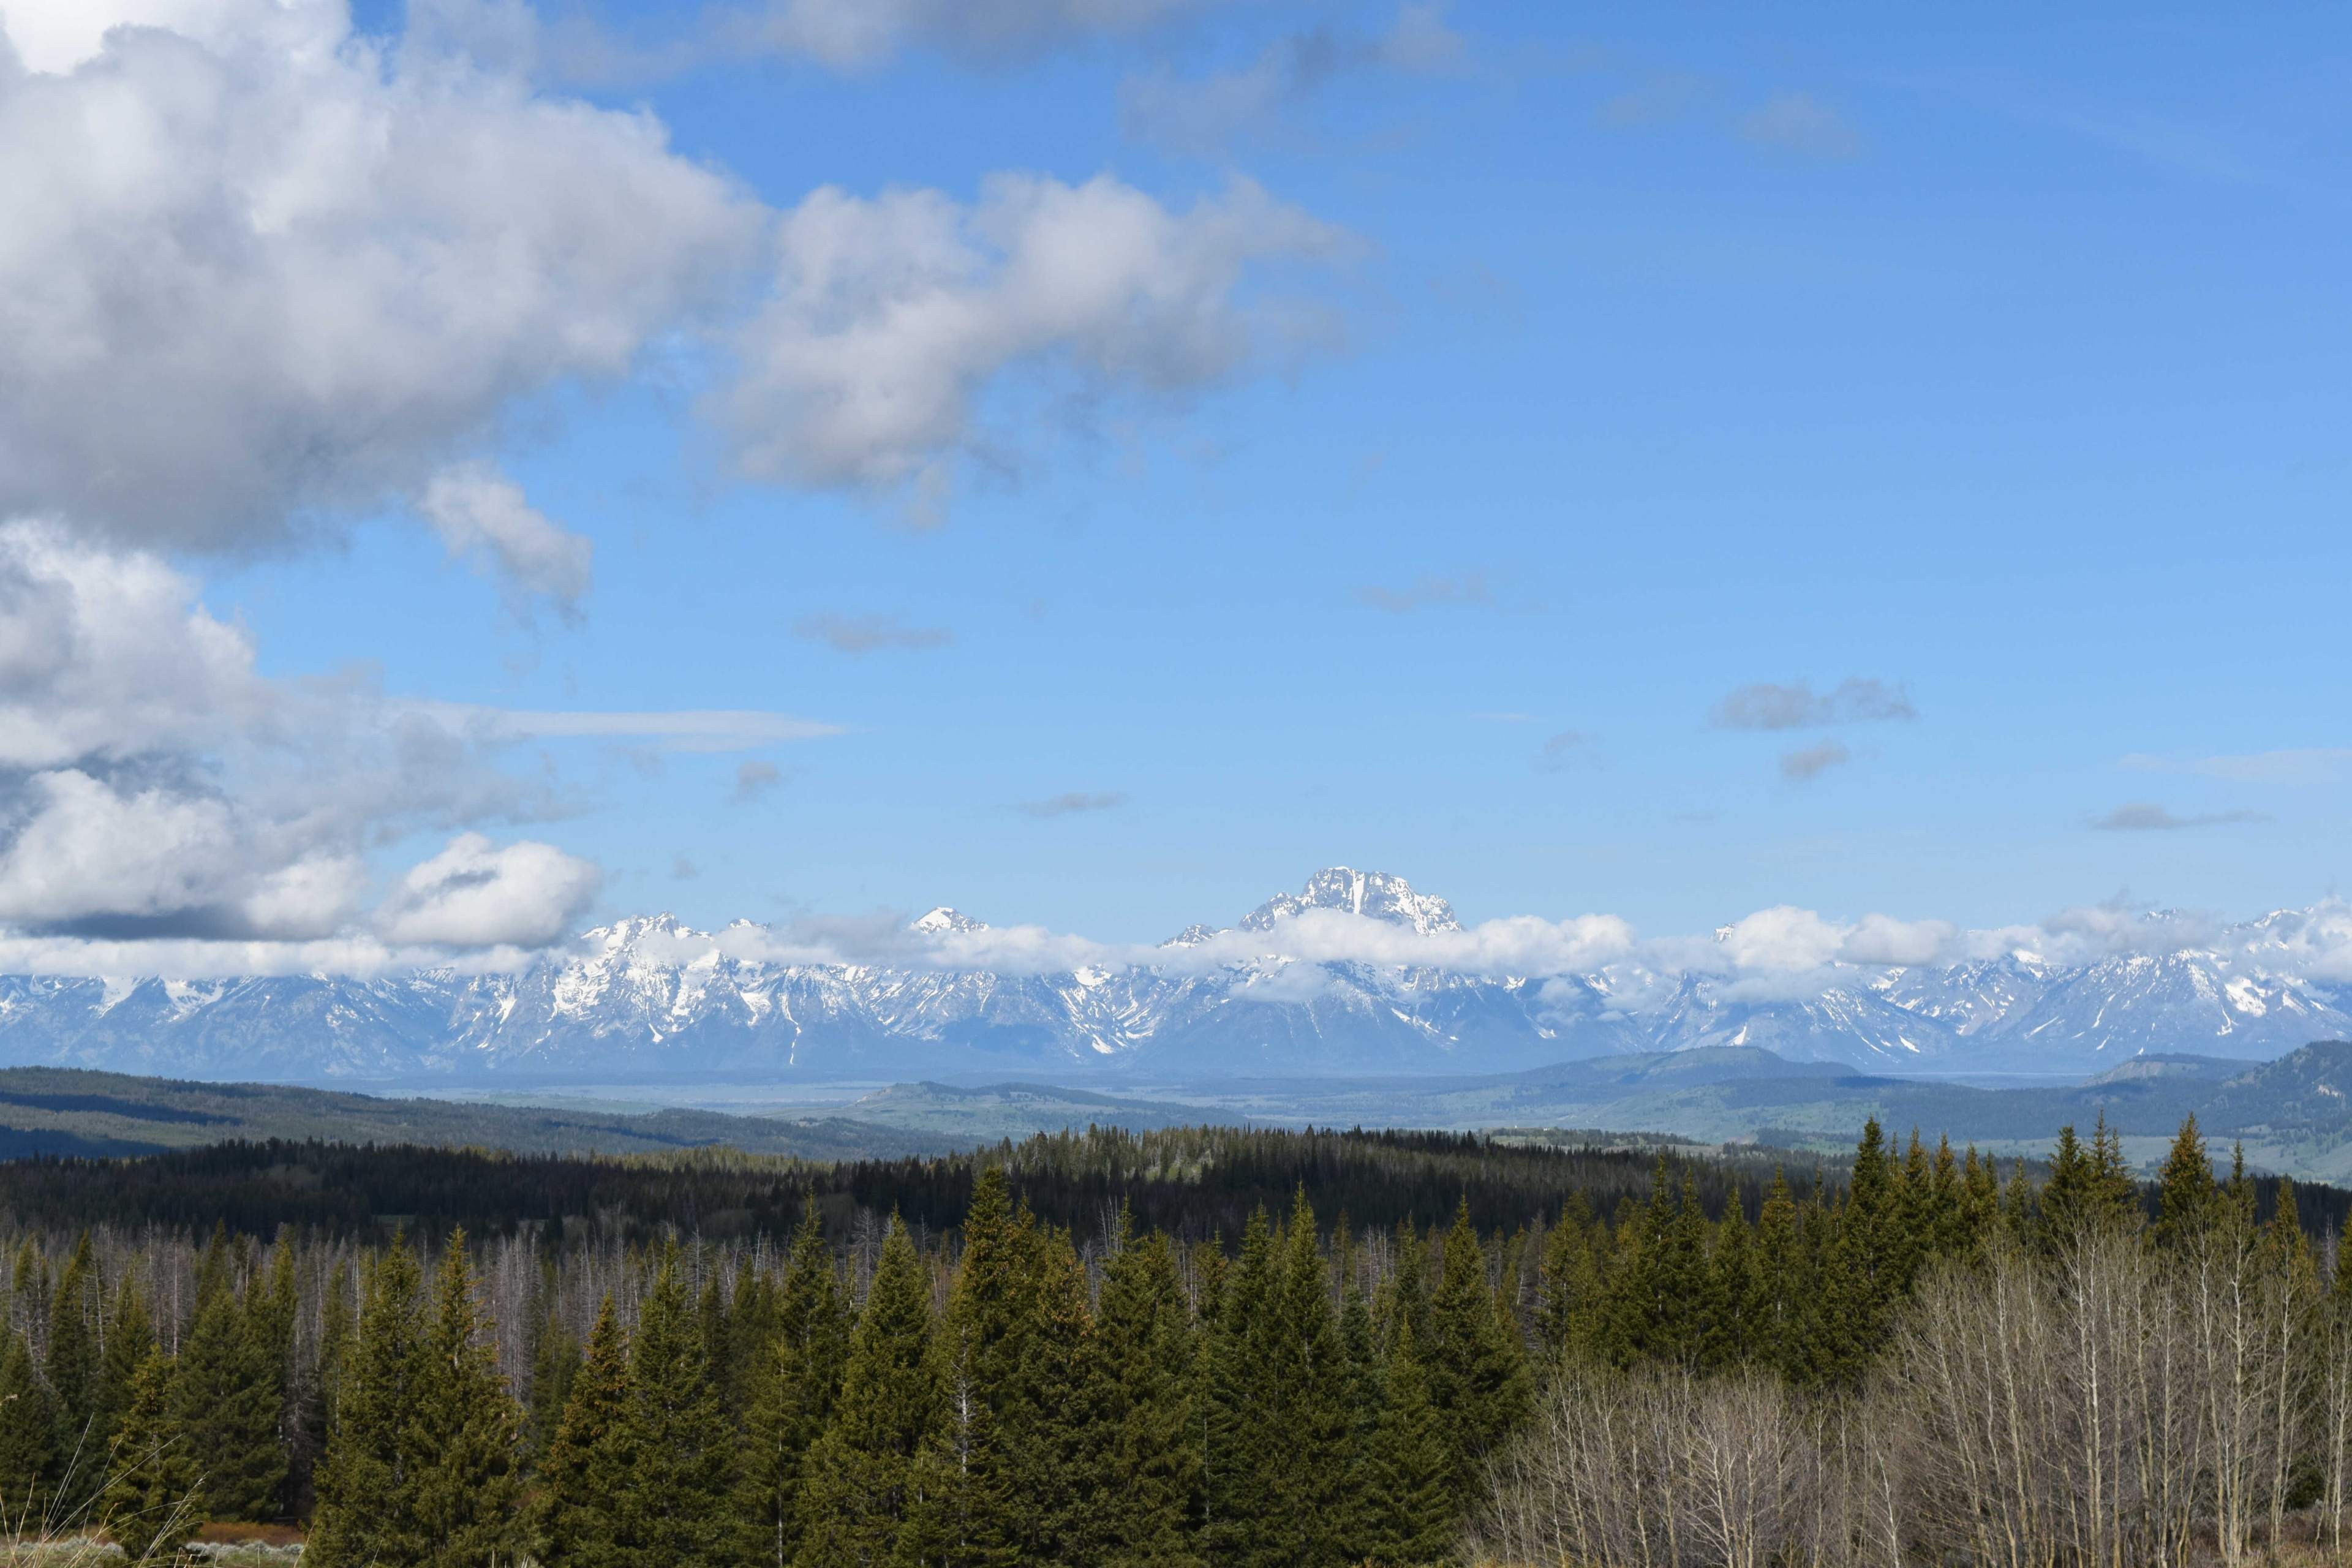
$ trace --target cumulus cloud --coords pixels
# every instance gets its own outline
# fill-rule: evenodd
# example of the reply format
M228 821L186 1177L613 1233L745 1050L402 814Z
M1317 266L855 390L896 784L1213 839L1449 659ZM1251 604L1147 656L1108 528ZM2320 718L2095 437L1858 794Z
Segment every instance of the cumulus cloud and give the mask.
M1370 584L1355 589L1358 602L1391 614L1404 614L1432 606L1491 606L1493 596L1485 573L1474 571L1456 574L1421 574L1402 590Z
M1816 693L1808 680L1783 684L1755 682L1738 688L1717 702L1710 712L1710 722L1719 728L1771 731L1847 723L1916 719L1917 713L1903 688L1875 679L1848 678L1828 693Z
M1015 809L1032 817L1047 818L1115 809L1127 804L1128 796L1122 792L1071 792L1047 798L1021 803Z
M1832 768L1851 761L1852 753L1843 742L1831 739L1812 746L1790 751L1780 757L1779 764L1783 778L1794 783L1808 782Z
M805 639L822 642L836 651L854 656L885 650L920 650L946 647L953 641L952 633L942 627L910 626L893 615L846 616L830 613L803 616L793 622L794 634Z
M500 847L480 834L469 833L454 837L443 851L407 870L380 910L377 921L386 940L395 943L478 948L500 946L542 947L562 938L595 896L603 879L596 866L543 843L522 841Z
M2161 804L2140 802L2123 805L2090 820L2093 829L2106 831L2171 831L2225 825L2256 823L2270 820L2264 813L2242 809L2179 816Z
M1801 90L1779 93L1738 121L1739 133L1749 142L1788 152L1820 158L1850 158L1860 150L1860 138L1837 110Z
M1181 152L1213 153L1236 136L1264 126L1343 77L1381 68L1423 76L1458 69L1467 55L1467 41L1446 22L1444 5L1411 3L1402 8L1388 33L1373 36L1327 25L1283 36L1241 68L1190 79L1161 71L1129 79L1120 89L1121 124L1128 135Z
M471 461L442 471L428 483L418 507L454 556L467 558L502 581L519 609L532 595L542 595L565 614L574 613L588 591L593 571L593 542L561 527L530 504L520 488L488 463Z
M1330 324L1318 308L1243 292L1261 264L1332 258L1346 247L1341 233L1244 181L1179 212L1107 175L1075 185L1035 175L992 176L971 205L933 191L893 190L869 199L828 186L781 219L779 271L771 300L732 338L741 374L709 405L750 476L800 485L891 491L912 486L922 521L935 518L957 458L992 445L982 430L981 395L986 384L1016 369L1067 377L1093 396L1127 389L1159 397L1182 397L1328 338Z
M729 300L759 252L765 217L756 203L699 163L674 155L651 118L538 97L454 59L411 71L352 33L337 0L5 0L0 20L31 69L0 87L0 513L52 512L127 541L205 549L267 543L321 517L419 494L516 399L572 380L622 377L651 338ZM509 512L467 525L501 559L563 589L578 583L579 564Z

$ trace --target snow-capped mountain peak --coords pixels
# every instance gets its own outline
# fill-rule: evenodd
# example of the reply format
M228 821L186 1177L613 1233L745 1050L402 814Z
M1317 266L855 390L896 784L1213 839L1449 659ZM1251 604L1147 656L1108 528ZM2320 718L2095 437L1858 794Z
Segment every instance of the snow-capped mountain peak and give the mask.
M1279 920L1293 918L1308 910L1328 910L1364 916L1407 927L1423 935L1462 929L1445 899L1415 892L1404 879L1386 873L1334 866L1313 874L1300 894L1276 894L1243 919L1242 927L1255 931L1270 931Z
M988 930L986 924L949 907L941 906L933 909L910 922L909 931L923 934L939 934L948 932L973 932Z

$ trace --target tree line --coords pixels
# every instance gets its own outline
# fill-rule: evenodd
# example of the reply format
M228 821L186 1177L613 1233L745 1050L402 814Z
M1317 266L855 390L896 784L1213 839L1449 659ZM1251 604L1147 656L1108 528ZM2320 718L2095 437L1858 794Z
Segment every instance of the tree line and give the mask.
M20 1522L95 1521L163 1562L202 1520L306 1519L317 1563L599 1564L1433 1564L1478 1559L1589 1564L2182 1562L2197 1542L2246 1554L2321 1504L2341 1521L2352 1375L2337 1354L2340 1295L2305 1225L2339 1195L2211 1172L2191 1122L2156 1188L2137 1184L2104 1125L2084 1143L2068 1129L2039 1173L1866 1130L1843 1178L1760 1176L1751 1163L1572 1161L1464 1142L1257 1134L1249 1182L1302 1164L1404 1199L1402 1217L1365 1226L1318 1204L1304 1178L1227 1231L1185 1220L1169 1194L1217 1189L1179 1141L1066 1137L940 1165L940 1191L969 1177L951 1226L844 1205L841 1184L806 1182L788 1246L608 1224L597 1238L281 1231L266 1247L219 1224L200 1246L168 1229L19 1232L0 1353L0 1500ZM1527 1223L1481 1225L1465 1176L1536 1173ZM1146 1226L1102 1173L1121 1168L1180 1224ZM1444 1176L1460 1182L1449 1221L1423 1228L1413 1209Z

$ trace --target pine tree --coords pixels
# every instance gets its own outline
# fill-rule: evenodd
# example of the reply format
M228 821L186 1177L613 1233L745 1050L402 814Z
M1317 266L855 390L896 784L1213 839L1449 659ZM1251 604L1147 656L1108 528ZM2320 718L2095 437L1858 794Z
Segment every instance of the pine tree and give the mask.
M538 1471L539 1489L533 1521L537 1560L547 1568L633 1568L641 1561L622 1514L635 1478L635 1457L631 1445L633 1397L626 1349L614 1303L609 1293L604 1300L562 1413Z
M315 1477L317 1502L305 1554L305 1568L373 1568L425 1562L433 1546L414 1510L420 1467L411 1435L411 1420L425 1398L422 1379L425 1337L418 1264L404 1238L397 1237L369 1269L365 1299L337 1387L327 1443Z
M1475 1494L1477 1466L1513 1432L1532 1408L1533 1392L1522 1345L1484 1310L1486 1264L1465 1198L1447 1237L1442 1272L1431 1303L1431 1335L1421 1361L1426 1372L1429 1401L1438 1415L1454 1465L1454 1494L1465 1507ZM1688 1195L1688 1214L1696 1224L1704 1225L1695 1191Z
M404 1438L409 1456L408 1497L391 1500L414 1518L418 1535L433 1546L425 1561L436 1568L492 1568L518 1558L524 1542L518 1515L520 1413L497 1365L488 1322L478 1304L462 1228L450 1237L421 1341L414 1401Z
M2051 1163L2051 1173L2040 1193L2040 1222L2037 1238L2044 1250L2053 1250L2077 1238L2095 1219L2095 1163L2082 1144L2073 1125L2062 1127Z
M1106 1542L1101 1561L1110 1568L1198 1568L1194 1532L1202 1479L1200 1456L1193 1440L1195 1388L1191 1332L1171 1244L1163 1234L1137 1241L1128 1211L1121 1209L1115 1250L1104 1267L1093 1347L1107 1391L1103 1419L1106 1467L1102 1497ZM1353 1301L1369 1341L1370 1312L1359 1295Z
M1717 1227L1710 1261L1709 1309L1703 1325L1701 1364L1713 1371L1746 1364L1757 1355L1763 1341L1766 1316L1751 1229L1735 1194Z
M1349 1373L1333 1308L1329 1271L1320 1249L1316 1216L1302 1187L1297 1194L1285 1234L1270 1310L1249 1337L1250 1358L1269 1384L1275 1517L1262 1521L1255 1562L1339 1564L1361 1523L1354 1504L1360 1480L1349 1443L1352 1426ZM1496 1321L1483 1267L1478 1271L1475 1299L1460 1305L1493 1330ZM1410 1332L1411 1313L1400 1317L1401 1331Z
M773 1333L762 1347L749 1396L743 1509L754 1537L752 1554L757 1561L784 1568L797 1553L801 1533L799 1499L805 1459L832 1414L847 1357L851 1321L813 1195L796 1234L782 1289L772 1298Z
M1755 1305L1750 1352L1759 1363L1775 1370L1792 1382L1803 1382L1797 1343L1798 1328L1803 1318L1807 1284L1804 1258L1803 1218L1782 1169L1777 1168L1759 1211L1755 1247L1754 1277Z
M903 1223L894 1215L866 1300L857 1321L833 1420L807 1456L804 1484L804 1531L796 1561L803 1568L880 1568L896 1561L908 1521L923 1502L914 1485L917 1457L940 1416L940 1391L929 1345L932 1329L929 1282Z
M1223 1293L1205 1328L1203 1352L1203 1439L1204 1492L1202 1551L1219 1568L1286 1561L1262 1541L1280 1504L1276 1475L1286 1440L1272 1378L1257 1360L1275 1306L1279 1271L1269 1217L1262 1205L1246 1221L1237 1260L1225 1272ZM1412 1309L1392 1291L1388 1298L1391 1317ZM1400 1269L1410 1237L1400 1238Z
M129 1399L110 1447L107 1486L100 1502L100 1521L130 1562L173 1561L201 1523L195 1504L198 1479L172 1416L171 1382L173 1363L151 1345L133 1373Z
M37 1376L28 1340L11 1325L0 1324L0 1535L14 1530L38 1529L48 1516L50 1468L56 1454L57 1411L47 1386Z
M725 1415L707 1354L704 1331L688 1296L679 1249L674 1240L667 1244L631 1343L630 1444L636 1457L635 1479L625 1505L625 1533L646 1558L671 1568L716 1568L736 1547L730 1507L734 1492L733 1434Z
M1586 1195L1580 1191L1570 1194L1559 1222L1548 1234L1539 1266L1537 1329L1538 1343L1554 1358L1573 1359L1592 1353L1600 1287L1593 1220Z
M143 1295L134 1279L127 1275L116 1286L108 1316L108 1328L99 1359L94 1406L97 1430L105 1434L105 1448L110 1448L133 1400L138 1370L157 1347L153 1324Z

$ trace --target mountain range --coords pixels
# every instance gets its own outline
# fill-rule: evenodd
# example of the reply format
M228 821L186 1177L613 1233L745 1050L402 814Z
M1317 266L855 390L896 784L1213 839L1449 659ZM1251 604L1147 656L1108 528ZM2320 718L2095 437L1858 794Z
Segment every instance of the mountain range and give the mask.
M1576 973L1519 976L1273 955L1208 965L1167 962L1018 973L926 963L795 963L741 956L665 915L616 921L516 973L469 973L445 967L364 979L322 974L197 981L0 976L0 1064L63 1066L192 1078L305 1082L439 1079L675 1082L703 1079L866 1079L1126 1074L1169 1083L1250 1077L1510 1072L1581 1058L1710 1047L1764 1047L1782 1058L1877 1072L2091 1074L2150 1052L2266 1061L2319 1038L2352 1036L2352 990L2252 961L2266 933L2304 918L2285 910L2208 945L2058 963L2027 951L1938 966L1826 965L1790 994L1764 993L1721 970L1665 971L1629 959ZM1244 916L1234 932L1198 924L1169 940L1162 952L1276 931L1309 911L1339 911L1431 937L1462 931L1448 903L1383 873L1329 868ZM976 920L940 908L909 923L919 938L987 931Z

